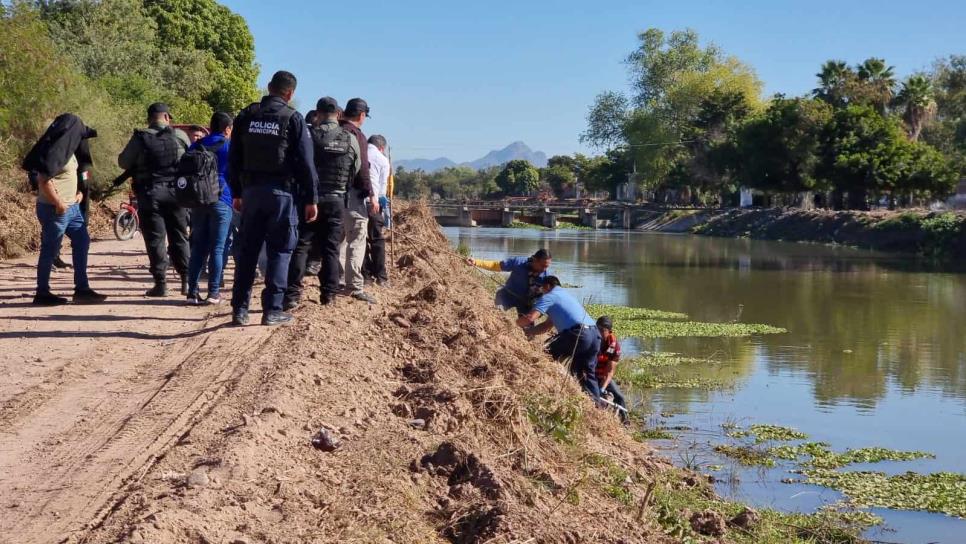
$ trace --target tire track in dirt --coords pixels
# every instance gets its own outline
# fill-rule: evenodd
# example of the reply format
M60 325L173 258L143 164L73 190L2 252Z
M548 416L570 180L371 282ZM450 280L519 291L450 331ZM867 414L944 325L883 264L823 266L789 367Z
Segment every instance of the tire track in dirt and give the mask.
M24 271L29 261L0 264L0 278L6 286L24 289L20 298L6 296L0 306L0 351L13 355L0 362L0 373L15 376L0 399L0 542L35 543L76 541L125 499L128 488L134 486L165 451L181 439L245 371L254 352L271 336L266 328L227 329L227 308L187 308L174 296L157 301L139 297L148 276L130 270L143 271L143 257L135 241L97 243L92 249L91 285L113 296L107 305L36 308L28 304L33 291ZM69 293L71 275L56 274L53 289Z

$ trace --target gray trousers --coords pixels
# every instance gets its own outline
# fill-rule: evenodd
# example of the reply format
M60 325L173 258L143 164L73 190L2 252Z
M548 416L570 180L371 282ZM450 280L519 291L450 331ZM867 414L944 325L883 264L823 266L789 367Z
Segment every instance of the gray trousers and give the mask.
M362 270L366 249L366 243L368 231L368 213L365 199L359 196L357 191L350 190L346 207L343 214L343 226L345 235L340 248L340 262L344 268L345 287L352 293L364 290L364 281Z

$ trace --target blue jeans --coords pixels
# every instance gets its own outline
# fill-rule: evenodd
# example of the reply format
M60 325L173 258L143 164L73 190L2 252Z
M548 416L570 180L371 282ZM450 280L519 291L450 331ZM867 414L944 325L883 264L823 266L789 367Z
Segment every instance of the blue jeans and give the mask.
M191 250L188 271L189 295L199 295L199 282L202 270L210 259L208 283L208 297L217 298L220 292L224 267L225 249L232 216L232 207L220 201L210 206L192 209L192 221Z
M267 265L265 275L265 288L262 292L263 312L281 311L283 295L287 288L289 264L297 239L298 220L291 193L269 184L263 184L244 188L242 217L238 240L240 254L236 266L232 300L232 306L235 311L248 309L260 252L264 245L267 255Z
M37 271L37 294L50 293L50 276L54 260L59 255L65 233L72 242L72 259L75 291L90 289L87 273L87 266L90 241L86 220L81 213L80 206L76 204L69 206L63 215L57 215L53 205L37 202L36 213L41 226L41 245Z

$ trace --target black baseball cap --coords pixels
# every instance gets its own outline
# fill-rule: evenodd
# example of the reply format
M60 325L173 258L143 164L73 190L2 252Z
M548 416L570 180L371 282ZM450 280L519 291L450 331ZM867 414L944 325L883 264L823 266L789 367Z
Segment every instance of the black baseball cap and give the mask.
M164 103L158 102L151 104L148 108L148 116L153 116L160 113L166 113L173 119L175 118L171 115L169 106Z
M361 98L353 98L348 101L345 110L344 114L349 117L353 117L364 112L367 117L372 117L369 115L370 109L366 101Z
M323 113L334 113L338 111L339 107L338 101L331 97L326 96L319 99L317 103L316 111Z

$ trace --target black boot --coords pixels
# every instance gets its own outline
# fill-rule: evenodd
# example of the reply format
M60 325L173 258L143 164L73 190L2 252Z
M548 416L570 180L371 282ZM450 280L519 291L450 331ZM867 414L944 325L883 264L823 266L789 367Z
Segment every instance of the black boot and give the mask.
M188 294L188 281L186 275L182 275L180 276L181 282L181 294L185 296L189 295Z
M156 281L154 287L149 290L145 293L145 296L150 297L165 297L167 294L166 287L166 283L162 281L160 282Z
M54 295L48 292L46 293L37 293L34 298L32 304L39 306L54 306L67 304L69 302L66 298Z

